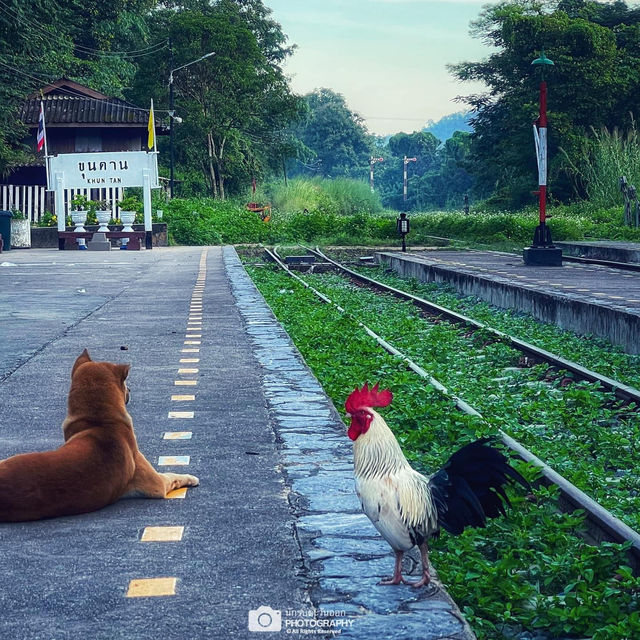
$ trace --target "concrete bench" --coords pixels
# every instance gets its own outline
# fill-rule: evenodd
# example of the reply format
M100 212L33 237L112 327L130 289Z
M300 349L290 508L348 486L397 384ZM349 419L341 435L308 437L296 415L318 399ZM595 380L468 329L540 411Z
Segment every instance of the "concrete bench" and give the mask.
M105 234L108 239L128 238L129 242L127 246L128 250L140 250L140 243L145 237L145 231L124 232L120 231L110 231ZM88 240L92 238L94 231L84 232L66 231L64 232L58 232L60 250L75 248L73 242L66 246L66 240L74 240L81 238Z

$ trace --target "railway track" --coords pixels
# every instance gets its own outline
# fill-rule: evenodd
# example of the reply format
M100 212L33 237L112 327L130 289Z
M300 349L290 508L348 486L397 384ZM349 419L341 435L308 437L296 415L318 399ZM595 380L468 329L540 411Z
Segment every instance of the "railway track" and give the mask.
M619 543L630 542L629 560L635 572L640 574L640 534L624 523L504 431L500 430L500 436L504 444L521 458L539 468L545 484L552 484L558 486L562 498L561 505L568 511L583 509L586 515L589 537L597 543L604 540ZM331 264L337 269L357 281L405 300L409 300L429 313L478 329L488 331L515 348L560 368L567 369L583 379L598 383L624 400L636 402L640 400L640 391L611 379L522 341L447 309L360 274L333 260L317 249L306 249L314 255ZM325 302L334 306L343 314L351 316L364 331L388 352L399 358L414 372L448 398L464 413L484 419L480 412L462 399L449 392L447 388L408 357L324 294L313 287L298 275L292 272L276 252L265 248L267 254L278 266Z

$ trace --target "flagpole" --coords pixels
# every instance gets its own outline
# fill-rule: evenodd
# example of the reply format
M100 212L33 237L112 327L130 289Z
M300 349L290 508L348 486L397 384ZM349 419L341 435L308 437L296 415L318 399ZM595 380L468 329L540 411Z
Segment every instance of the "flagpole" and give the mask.
M49 177L48 154L47 139L46 128L46 124L45 120L44 111L43 101L41 98L41 106L43 127L44 141L44 146L45 156L44 154L45 162L45 166L47 185L47 190L49 187Z
M151 112L153 116L152 127L153 125L154 145L154 150L153 148L154 153L157 153L157 138L155 130L155 116L153 106L153 98L151 98Z

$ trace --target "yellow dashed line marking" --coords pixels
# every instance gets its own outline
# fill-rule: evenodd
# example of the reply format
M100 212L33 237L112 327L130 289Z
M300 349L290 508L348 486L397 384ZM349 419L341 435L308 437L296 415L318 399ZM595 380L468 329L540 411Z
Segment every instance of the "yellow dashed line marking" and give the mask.
M187 334L186 333L185 338L201 338L202 336L202 334Z
M200 369L194 368L181 368L179 369L178 370L178 374L187 374L198 373Z
M174 381L174 386L195 386L197 385L197 381L195 380L178 380Z
M145 528L140 540L142 542L160 542L181 541L184 533L184 526L150 526Z
M182 353L197 353L201 350L197 348L186 348L181 350Z
M175 595L177 578L160 578L136 579L130 581L126 597L145 597L166 596Z
M186 455L179 456L159 456L158 461L158 466L188 466L190 462L190 456Z
M582 292L587 292L591 291L589 289L579 288L578 287L577 291Z
M621 300L625 298L621 296L617 296L610 295L608 296L610 299L614 299Z
M597 292L595 292L591 295L603 297L607 297L608 295L608 294Z
M189 431L183 431L181 432L165 432L163 438L165 440L182 440L191 439L193 433Z
M177 419L192 419L194 416L194 411L169 411L168 418Z
M181 363L199 363L200 359L198 358L182 358L178 361Z
M627 299L627 302L636 303L640 302L640 299Z
M195 395L172 395L171 398L172 401L176 401L180 402L185 401L194 401L195 399Z
M184 343L186 345L200 345L202 341L198 340L185 340Z

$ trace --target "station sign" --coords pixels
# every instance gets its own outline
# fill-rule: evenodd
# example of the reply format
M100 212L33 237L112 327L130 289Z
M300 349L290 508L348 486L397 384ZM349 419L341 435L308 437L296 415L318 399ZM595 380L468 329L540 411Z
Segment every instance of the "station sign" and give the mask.
M46 158L49 163L48 180L55 183L47 185L49 190L56 190L55 176L63 176L64 188L140 187L144 185L144 176L148 174L149 188L159 188L157 161L157 153L151 153L144 151L130 151L128 152L105 152L60 154Z

